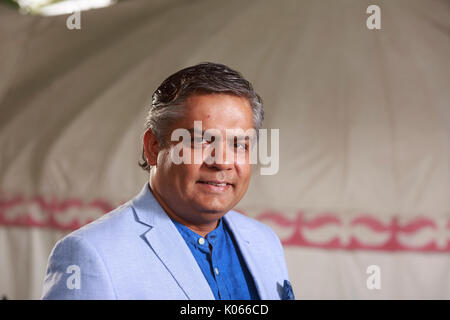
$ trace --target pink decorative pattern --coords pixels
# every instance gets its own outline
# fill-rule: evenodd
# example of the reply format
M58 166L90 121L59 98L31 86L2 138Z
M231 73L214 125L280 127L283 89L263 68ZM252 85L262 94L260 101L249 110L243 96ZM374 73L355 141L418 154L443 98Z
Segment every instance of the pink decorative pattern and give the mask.
M450 252L450 221L439 221L428 218L419 217L400 223L399 217L393 217L387 222L383 222L372 216L363 214L346 221L330 213L319 214L307 220L303 212L298 212L295 217L289 218L279 212L266 211L256 217L261 221L271 226L275 229L289 229L288 234L281 238L283 244L287 246L295 246L352 250L356 249L390 251L414 251L437 252ZM323 241L316 241L309 233L323 229L331 226L335 227L329 229L325 236ZM368 241L364 235L374 235L375 241ZM358 228L362 230L363 236L354 231Z
M96 219L103 214L112 210L113 206L102 200L94 200L86 203L79 199L56 200L56 198L50 199L46 199L41 196L37 196L27 199L21 196L16 196L10 199L6 199L0 198L0 225L7 226L42 227L69 231L77 229L86 224Z
M292 246L331 249L356 250L405 251L436 252L450 252L450 221L421 217L407 220L396 217L382 219L366 214L362 214L350 217L325 212L320 214L308 215L300 211L293 216L289 216L273 211L265 211L255 217L259 220L271 226L278 234L284 246ZM32 197L27 199L19 195L7 199L0 195L0 226L15 226L49 228L69 231L77 229L110 211L116 206L100 199L87 202L77 199L59 200L55 197L50 199L39 196Z

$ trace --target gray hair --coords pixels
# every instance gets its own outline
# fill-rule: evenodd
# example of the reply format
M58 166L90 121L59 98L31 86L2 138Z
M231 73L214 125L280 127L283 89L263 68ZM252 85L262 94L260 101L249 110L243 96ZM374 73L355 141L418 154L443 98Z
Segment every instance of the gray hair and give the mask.
M252 84L243 77L242 74L222 64L205 62L181 70L168 77L158 88L153 94L152 101L145 123L145 131L151 129L161 147L167 146L170 127L184 117L184 103L189 96L196 94L205 94L223 93L247 98L251 107L253 114L254 129L258 133L264 119L263 103L261 98L254 90ZM151 166L148 164L143 148L142 155L142 160L139 164L144 170L149 171Z

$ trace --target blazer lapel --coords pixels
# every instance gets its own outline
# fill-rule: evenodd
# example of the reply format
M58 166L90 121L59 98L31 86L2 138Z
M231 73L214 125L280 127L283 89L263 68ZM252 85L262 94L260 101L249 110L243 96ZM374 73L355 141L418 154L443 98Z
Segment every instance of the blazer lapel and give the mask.
M155 198L149 188L148 183L146 183L142 191L133 201L133 206L137 215L138 221L151 227L147 232L143 235L152 249L174 278L188 298L196 300L211 299L215 298L203 274L189 248L171 220Z
M254 250L252 250L252 244L248 237L237 227L233 220L232 212L231 211L224 216L224 217L237 243L241 253L252 276L255 283L256 288L258 292L260 299L264 300L267 299L271 299L268 292L264 282L263 271L261 268L263 268L263 264L257 258L254 254Z

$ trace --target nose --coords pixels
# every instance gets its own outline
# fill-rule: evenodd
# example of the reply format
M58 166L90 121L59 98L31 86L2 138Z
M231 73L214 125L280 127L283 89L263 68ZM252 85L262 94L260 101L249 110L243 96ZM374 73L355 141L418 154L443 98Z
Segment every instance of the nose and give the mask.
M226 150L226 144L222 143L217 143L215 148L210 152L210 156L214 159L205 159L205 163L207 167L216 169L217 170L231 170L234 166L234 153L232 158L230 153L234 150ZM230 160L227 160L227 154L229 154Z

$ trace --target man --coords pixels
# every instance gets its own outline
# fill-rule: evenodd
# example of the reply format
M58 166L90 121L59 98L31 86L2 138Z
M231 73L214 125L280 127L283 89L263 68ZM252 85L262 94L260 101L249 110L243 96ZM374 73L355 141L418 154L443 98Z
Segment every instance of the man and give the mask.
M64 238L57 243L50 256L44 286L43 299L293 299L282 247L278 238L270 228L233 210L247 191L251 174L249 155L255 136L234 135L228 140L227 131L250 132L260 129L263 119L262 102L250 83L237 72L224 65L212 63L204 63L180 70L165 80L155 92L146 122L141 167L149 172L149 181L134 199ZM173 133L179 130L192 136L188 141L173 141ZM212 130L217 134L206 136L208 130Z

